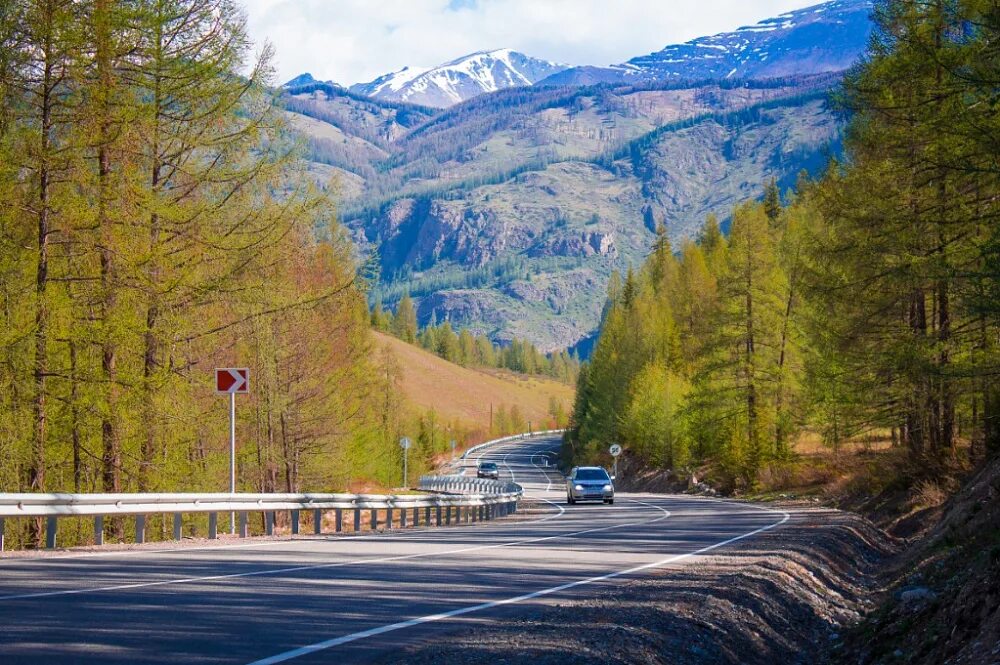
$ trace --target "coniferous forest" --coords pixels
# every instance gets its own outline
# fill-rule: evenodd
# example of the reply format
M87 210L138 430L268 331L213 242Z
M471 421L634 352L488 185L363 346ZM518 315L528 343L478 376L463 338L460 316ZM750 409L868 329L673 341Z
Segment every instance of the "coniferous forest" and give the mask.
M933 478L958 461L980 460L1000 449L1000 390L998 386L1000 313L1000 202L1000 144L1000 12L987 0L876 3L877 29L868 57L848 74L831 102L849 118L844 155L817 181L802 179L793 192L781 193L772 182L762 202L748 202L734 209L727 238L709 218L697 239L672 248L663 230L644 265L611 283L599 341L590 364L581 373L566 453L572 460L603 459L608 441L619 441L645 464L678 471L710 463L730 488L753 488L764 470L789 462L801 437L817 434L833 450L855 437L878 435L903 452L913 473Z
M300 149L285 130L271 87L270 50L253 54L241 10L231 0L152 0L145 2L46 0L5 4L0 16L0 113L0 487L4 491L219 491L228 489L228 416L226 398L213 394L214 367L252 366L250 396L238 396L239 490L274 491L343 487L351 476L391 480L398 433L391 382L370 350L367 304L356 278L353 251L335 221L331 199L299 177ZM23 525L31 531L13 535L16 541L38 541L40 525Z

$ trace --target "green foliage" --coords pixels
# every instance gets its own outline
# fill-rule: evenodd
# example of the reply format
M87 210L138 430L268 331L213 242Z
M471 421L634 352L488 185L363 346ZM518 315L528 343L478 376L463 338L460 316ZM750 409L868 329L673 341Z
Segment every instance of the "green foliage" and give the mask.
M977 0L927 3L892 1L877 4L878 29L870 58L847 77L840 103L854 114L845 145L848 158L815 184L800 181L798 194L783 206L775 181L766 186L763 203L745 203L735 209L728 243L711 217L694 243L685 243L674 267L660 238L640 272L612 290L592 362L581 370L567 450L574 459L597 459L608 442L619 440L647 463L668 467L684 463L670 453L678 441L699 462L712 461L726 472L733 486L753 486L764 464L786 462L802 429L818 431L832 448L860 433L886 430L914 464L933 476L968 442L973 457L1000 450L1000 401L995 378L1000 370L997 253L1000 171L996 167L1000 69L995 53L1000 26L994 3Z
M213 367L250 366L252 391L238 408L238 489L264 491L344 488L355 469L374 476L389 469L395 414L390 370L383 374L370 354L366 307L348 240L334 220L332 200L306 184L303 163L270 89L270 48L254 62L241 8L229 0L27 1L5 4L0 17L0 302L0 489L15 491L220 491L228 488L227 408L212 392ZM23 519L7 532L16 545L38 543L41 528ZM116 518L108 524L112 536L124 533L124 521Z

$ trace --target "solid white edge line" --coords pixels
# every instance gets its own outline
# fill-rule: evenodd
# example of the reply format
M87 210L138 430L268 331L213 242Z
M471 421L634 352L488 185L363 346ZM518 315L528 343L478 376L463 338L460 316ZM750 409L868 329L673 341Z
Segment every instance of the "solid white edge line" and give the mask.
M775 523L685 554L676 555L654 562L602 575L579 580L506 599L469 606L445 612L385 625L316 643L252 662L248 665L273 665L355 641L389 632L502 606L518 603L549 595L577 587L596 583L660 567L702 554L758 534L781 525L790 519L789 512L757 507L765 511L783 514L783 518Z

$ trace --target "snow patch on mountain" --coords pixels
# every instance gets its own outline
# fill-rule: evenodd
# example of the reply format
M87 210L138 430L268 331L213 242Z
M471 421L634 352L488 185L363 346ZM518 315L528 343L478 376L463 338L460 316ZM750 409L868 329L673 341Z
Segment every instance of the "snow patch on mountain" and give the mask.
M730 32L698 38L682 44L671 45L655 53L635 58L622 65L606 67L579 67L566 70L544 80L543 84L567 85L636 80L690 80L724 78L759 78L826 73L848 68L865 52L873 26L871 19L872 0L834 0L822 4L788 12Z
M351 86L350 91L385 100L408 102L437 107L447 107L485 93L513 87L527 86L567 68L569 66L531 57L510 49L504 49L476 52L431 68L408 67L380 77L370 82Z

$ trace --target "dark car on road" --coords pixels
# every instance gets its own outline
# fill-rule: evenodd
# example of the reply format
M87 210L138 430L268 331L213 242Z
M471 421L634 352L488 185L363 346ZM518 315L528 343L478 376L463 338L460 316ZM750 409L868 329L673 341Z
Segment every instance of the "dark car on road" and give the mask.
M478 465L477 474L477 478L482 478L499 479L499 469L496 463L492 462L482 462Z
M601 500L607 504L614 504L614 488L612 479L604 468L598 467L575 467L571 471L566 481L567 497L567 503L572 505L578 501Z

